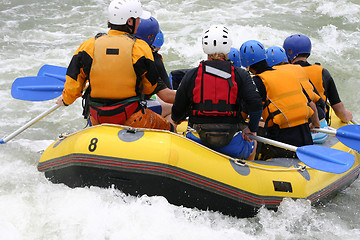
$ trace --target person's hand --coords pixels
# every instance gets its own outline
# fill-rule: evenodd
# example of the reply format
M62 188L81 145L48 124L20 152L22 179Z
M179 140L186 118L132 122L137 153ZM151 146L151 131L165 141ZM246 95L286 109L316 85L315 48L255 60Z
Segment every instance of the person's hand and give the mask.
M321 126L320 121L316 121L318 122L311 122L309 125L310 130L314 129L315 128L321 128Z
M63 101L63 96L62 95L57 99L56 104L57 104L61 106L65 106L64 102Z
M256 132L251 132L249 128L247 126L246 128L242 130L242 136L245 141L253 142L252 141L254 140L252 139L248 136L246 135L248 134L256 136Z
M345 115L347 122L346 120L347 123L353 119L353 115L352 114L349 110L345 110Z

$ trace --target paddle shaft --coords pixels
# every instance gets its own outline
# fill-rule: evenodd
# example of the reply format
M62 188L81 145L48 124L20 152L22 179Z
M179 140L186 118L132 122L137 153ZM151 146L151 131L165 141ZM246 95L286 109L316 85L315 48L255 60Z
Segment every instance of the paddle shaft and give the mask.
M313 128L315 129L311 129L315 131L329 134L336 135L336 130L333 130L321 128Z
M314 169L326 172L335 173L343 173L349 170L353 165L355 161L355 156L347 152L341 151L337 149L327 148L322 146L314 145L307 145L300 147L293 146L288 144L269 139L263 137L250 135L247 135L252 139L265 143L292 151L296 152L298 159L306 165Z
M278 147L286 149L292 151L296 152L298 147L284 143L280 142L270 139L258 136L254 136L254 135L247 134L251 139L255 140L272 145Z
M352 119L351 122L357 125L359 125L359 122L355 121L357 120Z
M338 140L348 147L358 151L360 151L360 129L359 125L346 125L344 126L343 126L338 129L322 129L314 128L313 130L324 133L331 134L336 136Z
M49 109L39 115L27 123L26 124L15 131L8 136L0 140L0 144L3 144L7 142L12 139L25 130L30 127L43 118L61 106L56 104Z

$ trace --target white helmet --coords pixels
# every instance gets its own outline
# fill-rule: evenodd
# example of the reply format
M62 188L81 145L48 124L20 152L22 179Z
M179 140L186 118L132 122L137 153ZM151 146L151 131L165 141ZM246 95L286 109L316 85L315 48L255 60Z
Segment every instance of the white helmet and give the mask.
M205 31L202 38L202 42L203 50L206 54L210 54L221 53L227 54L229 53L231 48L232 42L230 38L228 29L224 26L220 25L214 25L209 28L209 29Z
M130 18L136 18L140 17L144 19L150 18L151 14L147 11L143 11L141 4L139 0L113 0L108 7L109 21L112 24L118 25L122 25L126 24L127 20Z

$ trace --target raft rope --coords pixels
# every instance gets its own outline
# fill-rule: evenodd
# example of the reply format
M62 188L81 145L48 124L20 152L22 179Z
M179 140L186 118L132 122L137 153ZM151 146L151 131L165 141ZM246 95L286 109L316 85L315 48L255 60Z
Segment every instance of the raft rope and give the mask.
M201 146L206 148L215 153L225 158L227 158L232 161L237 165L243 167L250 167L263 170L270 171L306 171L307 169L311 169L311 168L305 165L298 165L298 167L283 169L284 168L278 169L272 169L255 165L252 164L241 159L235 158L229 156L216 151L201 144L195 142L189 139L188 140L193 142ZM185 137L188 132L195 132L197 131L189 126L186 132L184 132L182 137L187 138Z
M158 132L169 133L185 139L202 147L207 149L216 154L232 161L237 165L243 167L250 167L267 171L306 171L307 169L311 169L311 168L305 165L298 165L297 167L289 168L283 169L285 168L272 168L274 169L259 166L257 165L252 164L242 159L234 158L216 151L203 145L189 139L185 137L186 133L190 131L196 131L188 126L188 131L180 133L175 133L165 130L157 129L139 128L135 128L127 126L111 124L101 124L104 125L122 127L128 131L134 133L138 131L145 131ZM69 134L70 133L64 133L62 134L58 137L60 140L70 136L76 133L77 132ZM101 126L102 125L97 125L97 126Z
M306 171L307 169L311 169L311 168L305 165L300 165L297 167L289 168L283 169L285 168L277 168L272 169L255 165L252 164L241 159L234 158L216 151L201 144L191 140L185 137L186 133L190 131L195 131L196 133L196 130L188 126L188 127L187 131L180 133L174 133L166 130L156 129L139 128L135 128L127 126L121 126L125 129L134 133L139 130L142 131L146 130L148 131L169 133L183 138L209 150L214 153L218 155L228 159L232 161L237 165L243 167L250 167L268 171ZM105 124L108 125L113 125L111 124Z
M271 169L254 165L244 161L240 159L236 159L230 158L230 160L231 160L237 165L244 167L246 166L263 170L270 171L300 171L302 172L307 170L308 169L312 169L309 167L304 165L300 165L297 167L285 169Z

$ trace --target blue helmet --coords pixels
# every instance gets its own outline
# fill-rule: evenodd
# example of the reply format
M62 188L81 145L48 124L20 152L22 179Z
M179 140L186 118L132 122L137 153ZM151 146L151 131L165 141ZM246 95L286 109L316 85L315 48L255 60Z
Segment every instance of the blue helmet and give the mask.
M240 53L238 49L234 48L231 48L229 53L228 56L229 60L233 62L233 65L237 67L241 67L240 57Z
M299 55L299 54L306 53L310 55L311 51L311 42L309 38L307 36L299 34L295 34L297 35L292 35L286 38L283 44L283 47L285 51L289 61L291 61Z
M164 41L164 36L162 31L160 30L158 34L157 34L153 43L151 44L155 47L161 47L163 45Z
M158 22L154 17L150 17L149 19L141 19L141 21L138 27L137 31L135 35L136 36L149 44L150 47L154 41L156 36L159 32L160 30Z
M242 44L240 48L240 56L241 64L243 67L247 67L254 64L266 59L265 49L263 45L258 41L254 40L249 40Z
M270 47L265 51L266 53L266 58L267 64L271 67L275 65L279 64L283 62L288 62L288 60L285 52L283 48L276 46L272 46L274 47Z

